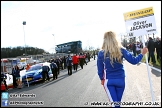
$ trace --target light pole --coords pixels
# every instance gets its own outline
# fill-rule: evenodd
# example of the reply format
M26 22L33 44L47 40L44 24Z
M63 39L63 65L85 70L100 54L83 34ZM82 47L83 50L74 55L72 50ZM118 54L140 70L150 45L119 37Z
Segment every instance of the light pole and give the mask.
M24 25L26 25L26 21L23 21L23 26L24 34L24 38L25 50L25 57L26 55L26 45L25 38L25 34Z
M25 34L24 25L26 25L26 21L23 21L23 26L24 34L24 38L25 50L25 61L27 64L26 59L26 45L25 38ZM27 73L26 76L28 87L29 87L28 79L27 78Z
M54 37L54 54L55 52L55 38L54 34L52 34Z
M25 32L24 25L26 25L26 21L23 21L23 26L24 34L24 38L25 50L25 61L27 64L26 58L26 54L27 54L26 50L26 46L25 37Z

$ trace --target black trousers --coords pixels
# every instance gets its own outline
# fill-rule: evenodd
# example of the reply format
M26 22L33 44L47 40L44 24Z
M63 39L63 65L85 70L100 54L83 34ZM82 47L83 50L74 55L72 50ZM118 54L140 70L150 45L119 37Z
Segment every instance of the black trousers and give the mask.
M157 61L161 56L161 50L156 50L157 56Z
M74 71L75 69L77 72L78 64L73 64Z
M53 80L56 79L57 79L58 74L57 73L57 68L54 68L53 70L52 68Z
M60 72L60 64L57 64L57 68L58 66L57 71L58 76Z
M133 56L136 57L136 50L133 50Z
M154 52L155 51L149 51L148 62L149 64L150 59L150 57L153 63L156 63Z
M81 62L80 65L83 70L83 64L85 64Z
M72 75L72 66L67 66L68 70L68 75Z
M84 63L87 65L86 59L84 59Z
M43 82L45 82L45 76L47 76L47 80L50 80L49 76L47 71L42 71Z
M88 61L90 62L90 57L88 57Z
M17 88L18 84L17 86L16 79L16 78L13 74L13 87L16 88Z

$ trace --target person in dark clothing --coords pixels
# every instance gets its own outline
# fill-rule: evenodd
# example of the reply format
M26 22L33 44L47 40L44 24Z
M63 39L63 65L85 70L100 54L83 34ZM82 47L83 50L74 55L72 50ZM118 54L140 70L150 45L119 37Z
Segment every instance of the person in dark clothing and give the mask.
M53 76L53 80L57 79L57 75L58 77L57 72L57 67L58 69L56 62L55 64L53 59L52 62L50 65L50 67L52 71Z
M149 54L148 59L148 64L150 60L151 57L153 63L155 64L156 63L155 58L154 52L155 50L155 44L152 38L150 36L149 38L148 45L147 46Z
M87 62L90 60L88 60L88 56L87 55L89 54L85 53L84 56L84 61L83 65L86 64L87 66Z
M129 44L129 49L131 53L132 51L132 44Z
M16 71L14 67L12 69L12 74L11 74L13 77L13 88L17 88L18 84L17 86L15 73Z
M47 80L49 81L50 80L48 72L50 71L50 70L49 66L43 65L42 68L42 74L43 82L45 82L45 76L47 76Z
M94 50L93 55L95 61L95 56L96 54Z
M86 58L88 58L88 62L90 62L90 54L88 52L86 55Z
M161 41L158 36L155 43L155 45L157 56L157 57L158 62L161 56Z
M132 46L133 56L136 56L136 43L134 42Z
M81 53L80 52L79 58L79 62L82 69L83 69L84 61L84 55Z
M137 40L136 49L136 55L140 54L141 52L141 46L139 42Z
M60 69L64 70L62 69L64 69L63 66L63 57L61 57L60 59L59 57L60 63Z
M64 65L64 69L66 69L67 65L66 64L66 56L64 56L63 61Z
M16 78L17 88L21 89L22 87L22 83L20 79L20 71L24 70L24 66L21 70L18 66L19 65L16 65L14 71L15 76Z
M143 48L143 44L144 43L140 42L140 48Z
M7 91L8 89L8 87L6 83L7 76L6 75L4 72L1 72L1 85L3 81L4 84Z
M58 68L57 69L57 73L59 76L60 70L60 66L61 62L58 56L56 60L55 59L55 63L56 63Z
M66 62L68 71L68 75L72 75L72 59L70 55L68 55L68 59L67 57Z

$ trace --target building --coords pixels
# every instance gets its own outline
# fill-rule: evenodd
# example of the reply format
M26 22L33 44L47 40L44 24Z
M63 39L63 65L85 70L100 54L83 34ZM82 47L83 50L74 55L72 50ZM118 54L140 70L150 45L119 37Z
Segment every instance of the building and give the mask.
M80 53L82 50L82 42L80 41L71 41L73 42L69 42L61 44L56 45L57 47L55 49L57 54L58 53Z

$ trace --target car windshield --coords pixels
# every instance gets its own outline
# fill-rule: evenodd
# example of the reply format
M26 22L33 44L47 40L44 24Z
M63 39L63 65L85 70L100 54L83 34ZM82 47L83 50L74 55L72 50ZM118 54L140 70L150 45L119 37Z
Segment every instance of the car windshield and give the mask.
M42 66L40 65L33 65L35 66L31 66L26 72L37 70L42 69Z

